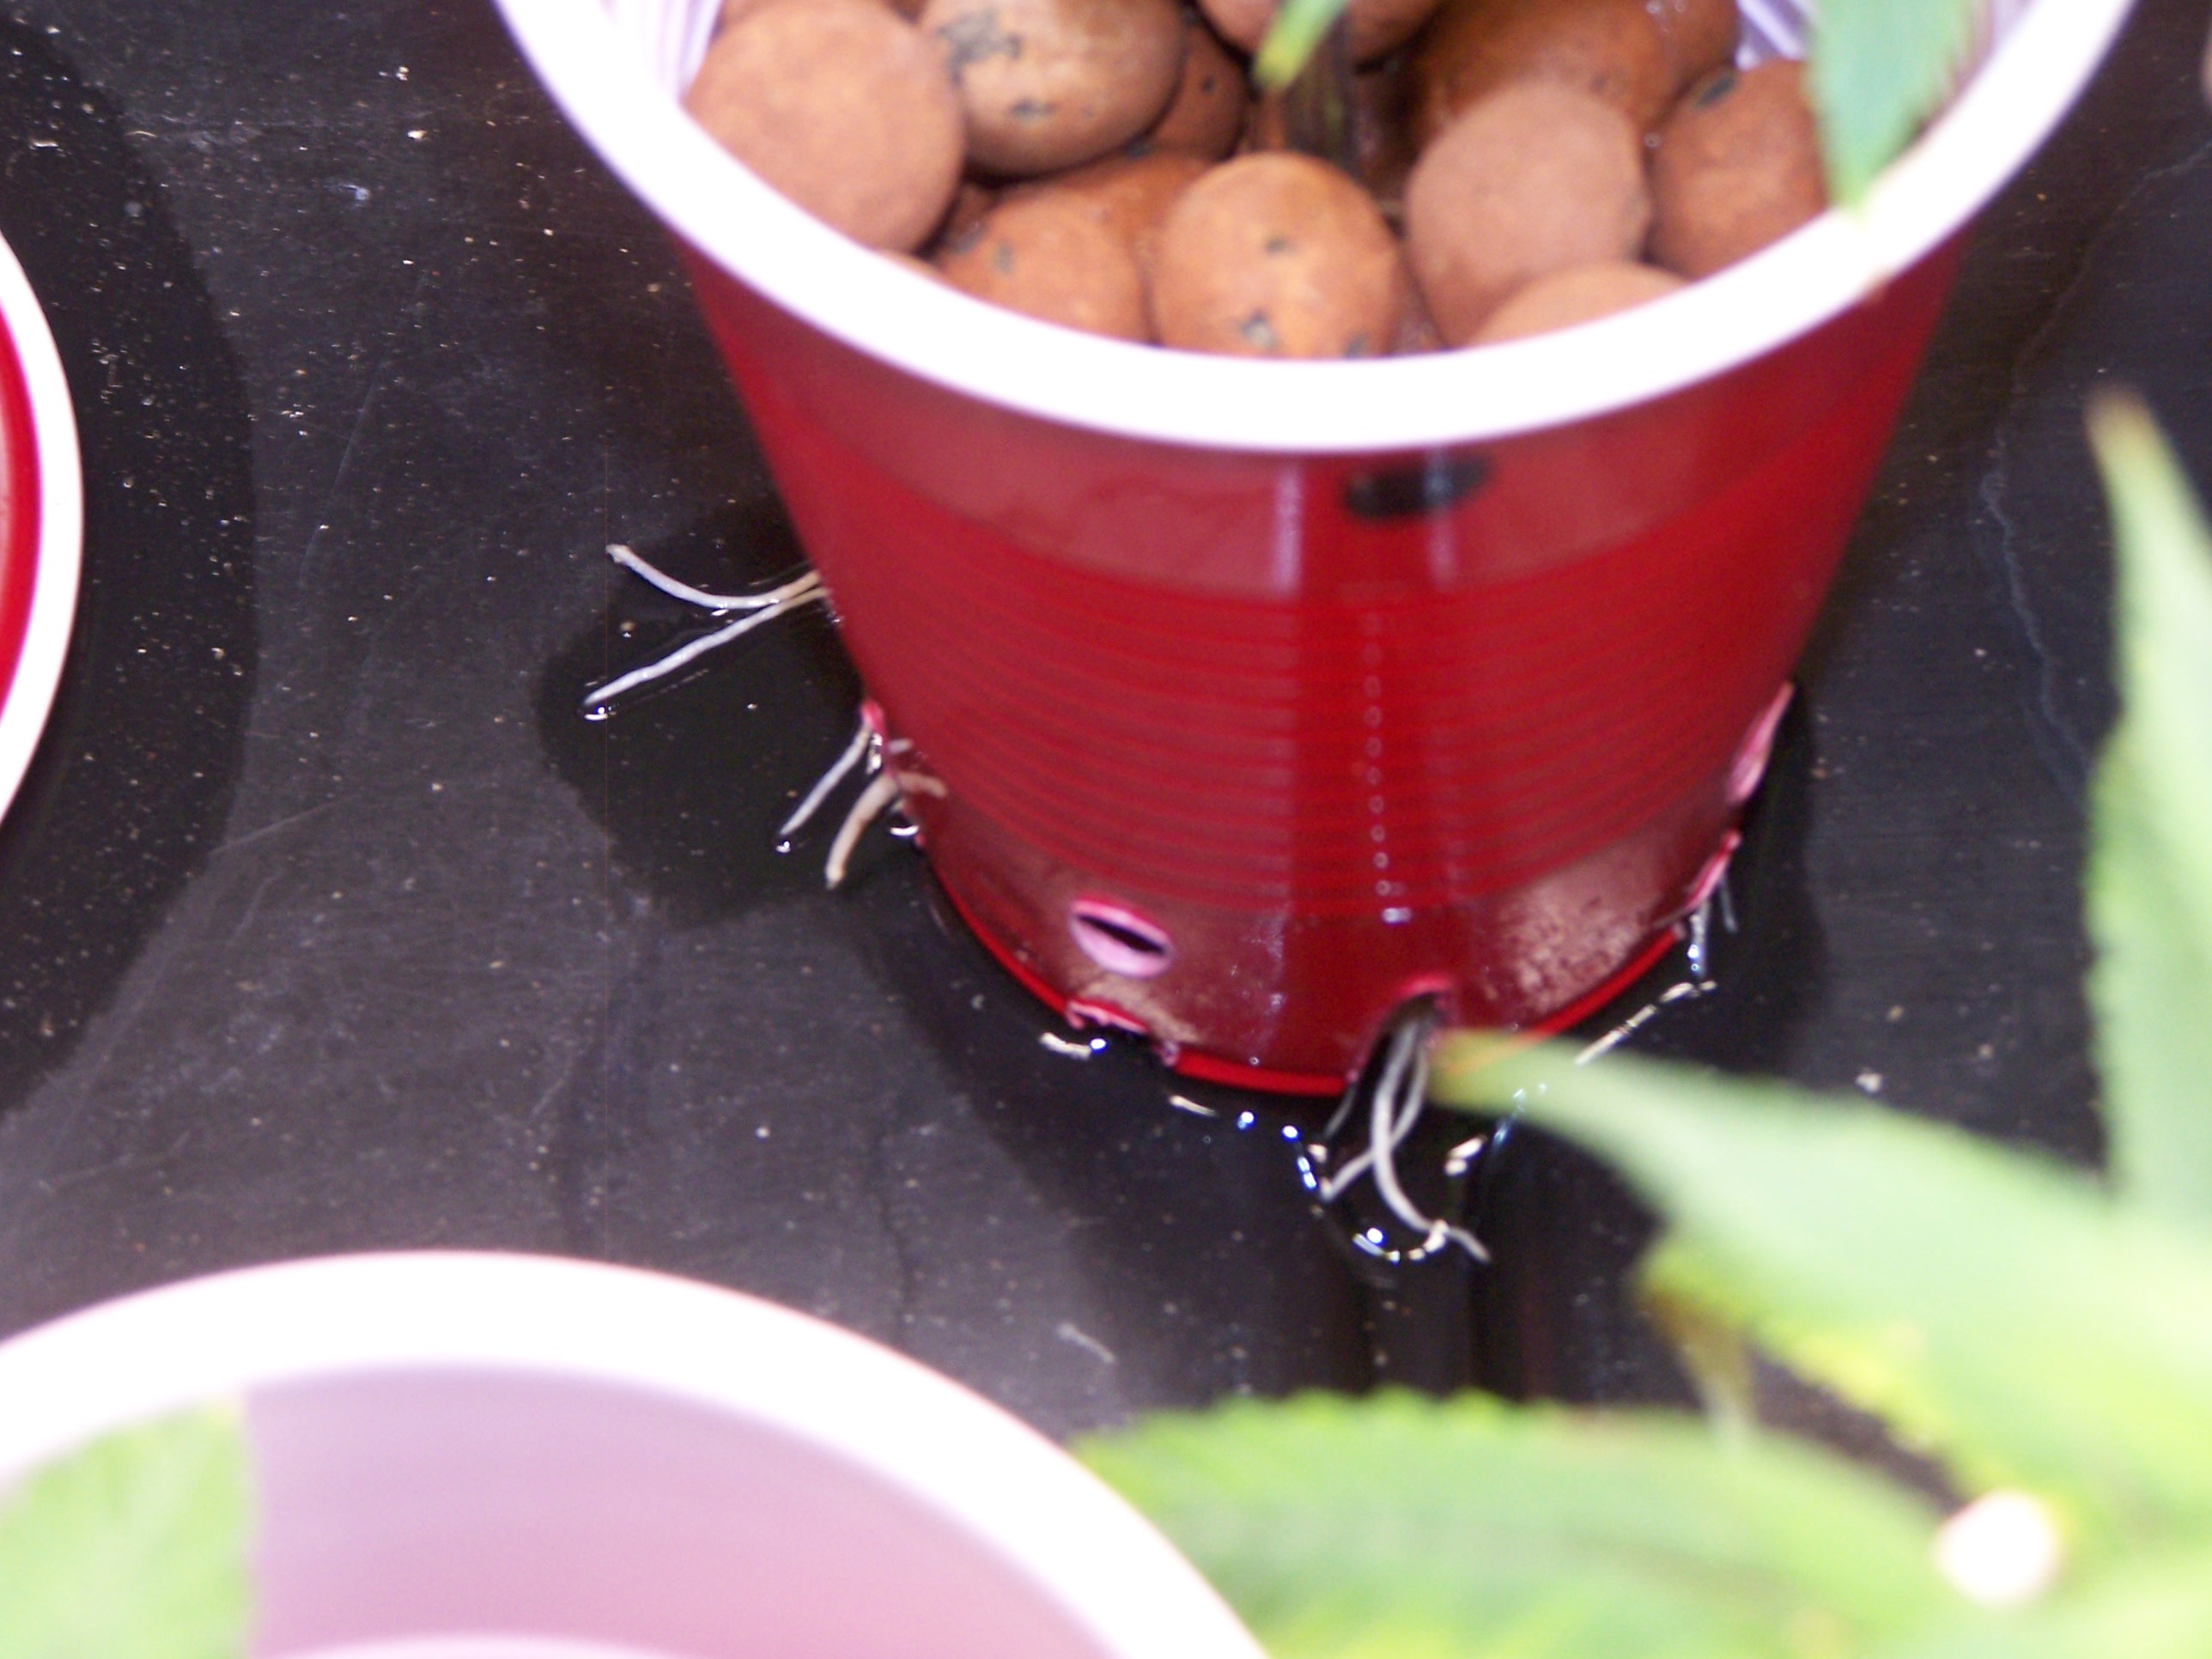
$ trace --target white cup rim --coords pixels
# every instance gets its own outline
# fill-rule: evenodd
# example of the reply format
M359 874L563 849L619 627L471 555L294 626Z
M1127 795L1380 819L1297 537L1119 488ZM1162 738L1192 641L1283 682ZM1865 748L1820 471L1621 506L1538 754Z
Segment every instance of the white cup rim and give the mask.
M125 1297L58 1319L0 1343L0 1483L106 1431L201 1402L310 1379L428 1369L518 1371L658 1393L769 1425L851 1461L908 1493L1004 1558L1109 1653L1146 1659L1261 1659L1261 1650L1206 1581L1121 1498L1030 1427L933 1370L845 1330L750 1296L659 1273L564 1258L477 1252L408 1252L314 1258L216 1274Z
M4 816L36 750L59 684L72 629L81 578L82 533L82 483L76 420L60 357L32 287L11 249L0 240L0 319L21 368L31 428L24 436L34 451L37 523L31 574L33 590L26 630L12 674L0 684L0 817Z
M666 94L599 0L498 0L526 55L559 103L610 167L684 239L775 303L847 344L928 381L1078 428L1212 448L1317 454L1403 451L1478 441L1585 419L1662 396L1759 357L1875 293L1957 232L2027 160L2074 101L2124 17L2130 0L2033 0L1960 94L1855 211L1833 211L1742 264L1638 309L1576 329L1480 349L1358 362L1287 362L1222 358L1123 343L1042 323L988 306L872 256L786 201L723 152Z

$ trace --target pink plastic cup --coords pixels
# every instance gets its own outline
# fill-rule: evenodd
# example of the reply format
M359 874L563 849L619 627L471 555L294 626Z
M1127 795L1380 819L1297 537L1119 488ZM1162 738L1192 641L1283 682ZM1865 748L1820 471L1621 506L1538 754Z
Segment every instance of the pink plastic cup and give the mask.
M2127 0L2037 0L1993 8L1990 52L1951 107L1855 213L1832 213L1763 253L1673 297L1577 330L1483 349L1377 361L1298 364L1212 358L1097 339L993 309L894 267L811 221L714 147L675 101L715 9L708 0L501 0L526 55L588 140L678 234L701 302L875 702L935 872L981 938L1016 975L1070 1018L1141 1032L1186 1072L1262 1086L1334 1092L1408 999L1431 996L1451 1020L1525 1030L1567 1022L1647 963L1717 878L1764 763L1786 685L1949 287L1962 228L2058 120L2110 41ZM1749 54L1794 46L1800 4L1745 4Z
M0 1486L104 1431L209 1401L242 1401L259 1497L255 1654L267 1659L1261 1659L1259 1649L1195 1571L1118 1498L1048 1442L939 1375L839 1329L752 1298L659 1275L550 1258L426 1254L331 1258L220 1275L107 1303L0 1344Z

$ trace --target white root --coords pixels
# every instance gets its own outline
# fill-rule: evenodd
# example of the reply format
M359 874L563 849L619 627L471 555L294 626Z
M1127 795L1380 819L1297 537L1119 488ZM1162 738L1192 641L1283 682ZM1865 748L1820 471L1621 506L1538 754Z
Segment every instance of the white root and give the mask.
M715 594L693 586L665 574L623 544L610 544L605 550L611 560L664 593L696 607L720 613L769 608L820 586L819 575L810 571L775 588L757 594L744 595Z
M824 874L825 886L832 890L840 886L846 876L849 858L867 827L901 797L900 779L888 769L876 776L855 800L838 831L825 860Z
M824 800L866 757L875 735L865 718L859 724L853 739L836 762L821 777L775 833L779 841L787 838L808 823Z
M583 699L583 709L588 714L606 710L612 702L631 690L674 673L699 657L813 601L827 599L818 586L805 593L756 611L722 629L690 642L670 653L588 692Z
M1488 1251L1474 1235L1441 1218L1425 1215L1405 1192L1395 1169L1395 1154L1424 1112L1429 1070L1428 1043L1435 1023L1431 1014L1401 1018L1389 1035L1388 1056L1369 1102L1369 1145L1318 1187L1317 1195L1324 1204L1336 1201L1364 1175L1370 1176L1383 1203L1399 1220L1424 1237L1414 1255L1428 1255L1449 1242L1476 1261L1488 1261Z
M606 550L611 561L672 598L720 617L740 612L737 620L586 693L582 704L587 718L604 719L613 702L635 687L667 677L706 653L805 605L829 599L818 575L811 571L770 590L750 595L719 594L692 586L659 570L626 545L611 543ZM925 773L884 768L886 757L900 757L913 747L902 739L880 744L865 717L848 744L779 828L776 839L782 842L808 823L837 787L865 761L875 775L850 807L825 859L824 884L832 890L842 884L858 841L872 823L909 792L945 797L945 784Z

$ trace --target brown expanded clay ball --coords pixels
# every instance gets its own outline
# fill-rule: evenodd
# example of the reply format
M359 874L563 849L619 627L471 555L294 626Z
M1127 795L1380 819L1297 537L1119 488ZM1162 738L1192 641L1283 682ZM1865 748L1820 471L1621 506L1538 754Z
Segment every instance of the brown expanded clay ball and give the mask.
M1177 88L1188 27L1174 0L928 0L919 20L921 29L941 44L965 110L968 156L988 172L1020 176L1054 171L1097 158L1139 136L1158 120Z
M1409 40L1436 10L1439 0L1349 0L1346 10L1349 49L1355 64L1370 63ZM1198 0L1208 18L1227 40L1249 53L1256 52L1279 9L1279 0Z
M1415 277L1447 343L1465 344L1498 304L1531 280L1568 266L1635 258L1652 219L1639 135L1616 107L1589 94L1535 80L1508 87L1466 111L1422 155L1407 182L1405 207L1408 252Z
M1651 253L1659 263L1688 277L1702 276L1750 255L1822 213L1827 204L1815 118L1805 94L1802 64L1778 59L1747 71L1723 69L1693 87L1661 131L1650 171L1656 212Z
M1701 76L1733 62L1741 35L1741 20L1736 0L1646 0L1647 9L1657 24L1678 88L1686 87Z
M936 48L921 32L876 0L775 0L715 39L685 97L685 106L712 137L770 185L835 228L872 247L909 250L927 237L942 218L960 179L963 126L960 104Z
M1050 323L1140 343L1152 337L1144 281L1128 240L1101 215L1096 204L1078 193L1043 186L1002 201L975 226L939 249L935 264L945 281L975 297Z
M1182 151L1211 161L1221 160L1234 151L1244 131L1249 100L1245 70L1200 18L1186 16L1186 47L1177 87L1164 113L1141 140L1148 149Z
M1684 287L1681 278L1649 265L1628 262L1607 262L1565 269L1534 280L1498 307L1473 337L1472 343L1489 343L1529 337L1585 323L1638 306Z
M1674 69L1659 24L1643 0L1448 0L1413 53L1413 128L1416 143L1425 149L1463 110L1508 85L1531 79L1558 83L1601 99L1619 108L1641 134L1660 122L1686 82Z
M1144 155L1113 156L1053 177L1010 188L1003 199L1011 202L1048 192L1069 196L1086 204L1096 219L1127 245L1147 283L1154 266L1159 231L1170 210L1185 191L1208 171L1207 163L1197 156L1174 151L1157 151Z
M1152 283L1152 311L1161 343L1186 349L1242 356L1322 358L1383 355L1395 340L1404 282L1401 255L1391 232L1366 192L1345 173L1315 158L1286 151L1242 156L1213 168L1182 194L1160 231Z

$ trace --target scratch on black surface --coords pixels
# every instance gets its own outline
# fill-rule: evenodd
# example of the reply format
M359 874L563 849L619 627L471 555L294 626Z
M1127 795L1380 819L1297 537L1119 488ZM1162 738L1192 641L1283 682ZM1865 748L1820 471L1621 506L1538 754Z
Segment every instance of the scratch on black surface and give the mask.
M2003 506L2009 445L2002 424L1995 435L1991 463L1980 485L1980 498L1999 532L1996 561L2005 584L2007 601L2036 665L2038 688L2031 738L2039 760L2069 802L2081 805L2091 763L2087 746L2061 714L2057 701L2057 666L2045 641L2016 545L2015 525ZM2020 375L2015 372L2014 404L2020 399Z
M70 1188L104 1176L120 1174L143 1167L158 1167L171 1162L182 1152L192 1139L193 1130L189 1127L179 1134L167 1147L152 1156L129 1151L94 1164L37 1178L36 1186L48 1196L57 1195Z
M2015 523L2005 507L2010 454L2004 419L1996 428L1990 464L1980 480L1979 497L1999 533L1995 559L2005 582L2007 601L2037 666L2036 720L2030 734L2039 760L2070 803L2081 805L2093 761L2089 744L2065 720L2057 705L2058 666L2044 638L2027 576L2020 559ZM2086 290L2091 273L2140 198L2151 188L2193 170L2212 153L2212 143L2206 143L2178 161L2142 175L2104 217L2085 246L2067 283L2052 300L2042 322L2015 356L2010 368L2006 419L2027 400L2028 368Z
M334 798L313 807L291 813L255 829L227 839L216 846L209 855L211 860L267 838L328 811L338 803Z
M523 1121L532 1126L540 1123L592 1057L605 1054L605 1045L586 1031L587 1040L574 1043L568 1059L558 1066L553 1078L524 1114Z
M893 1328L888 1340L902 1352L911 1352L908 1334L917 1316L921 1291L920 1273L895 1200L890 1157L891 1139L908 1126L896 1118L872 1138L863 1179L878 1212L896 1270Z
M314 570L314 558L321 535L327 527L327 517L346 479L365 423L384 386L398 348L398 334L419 312L421 301L432 270L427 263L420 269L412 294L390 334L353 422L336 469L314 514L313 527L302 548L297 579L300 587L309 586Z
M273 869L264 874L256 886L240 919L228 935L228 943L234 944L240 939L258 915L263 901L269 889L277 878L278 872Z

